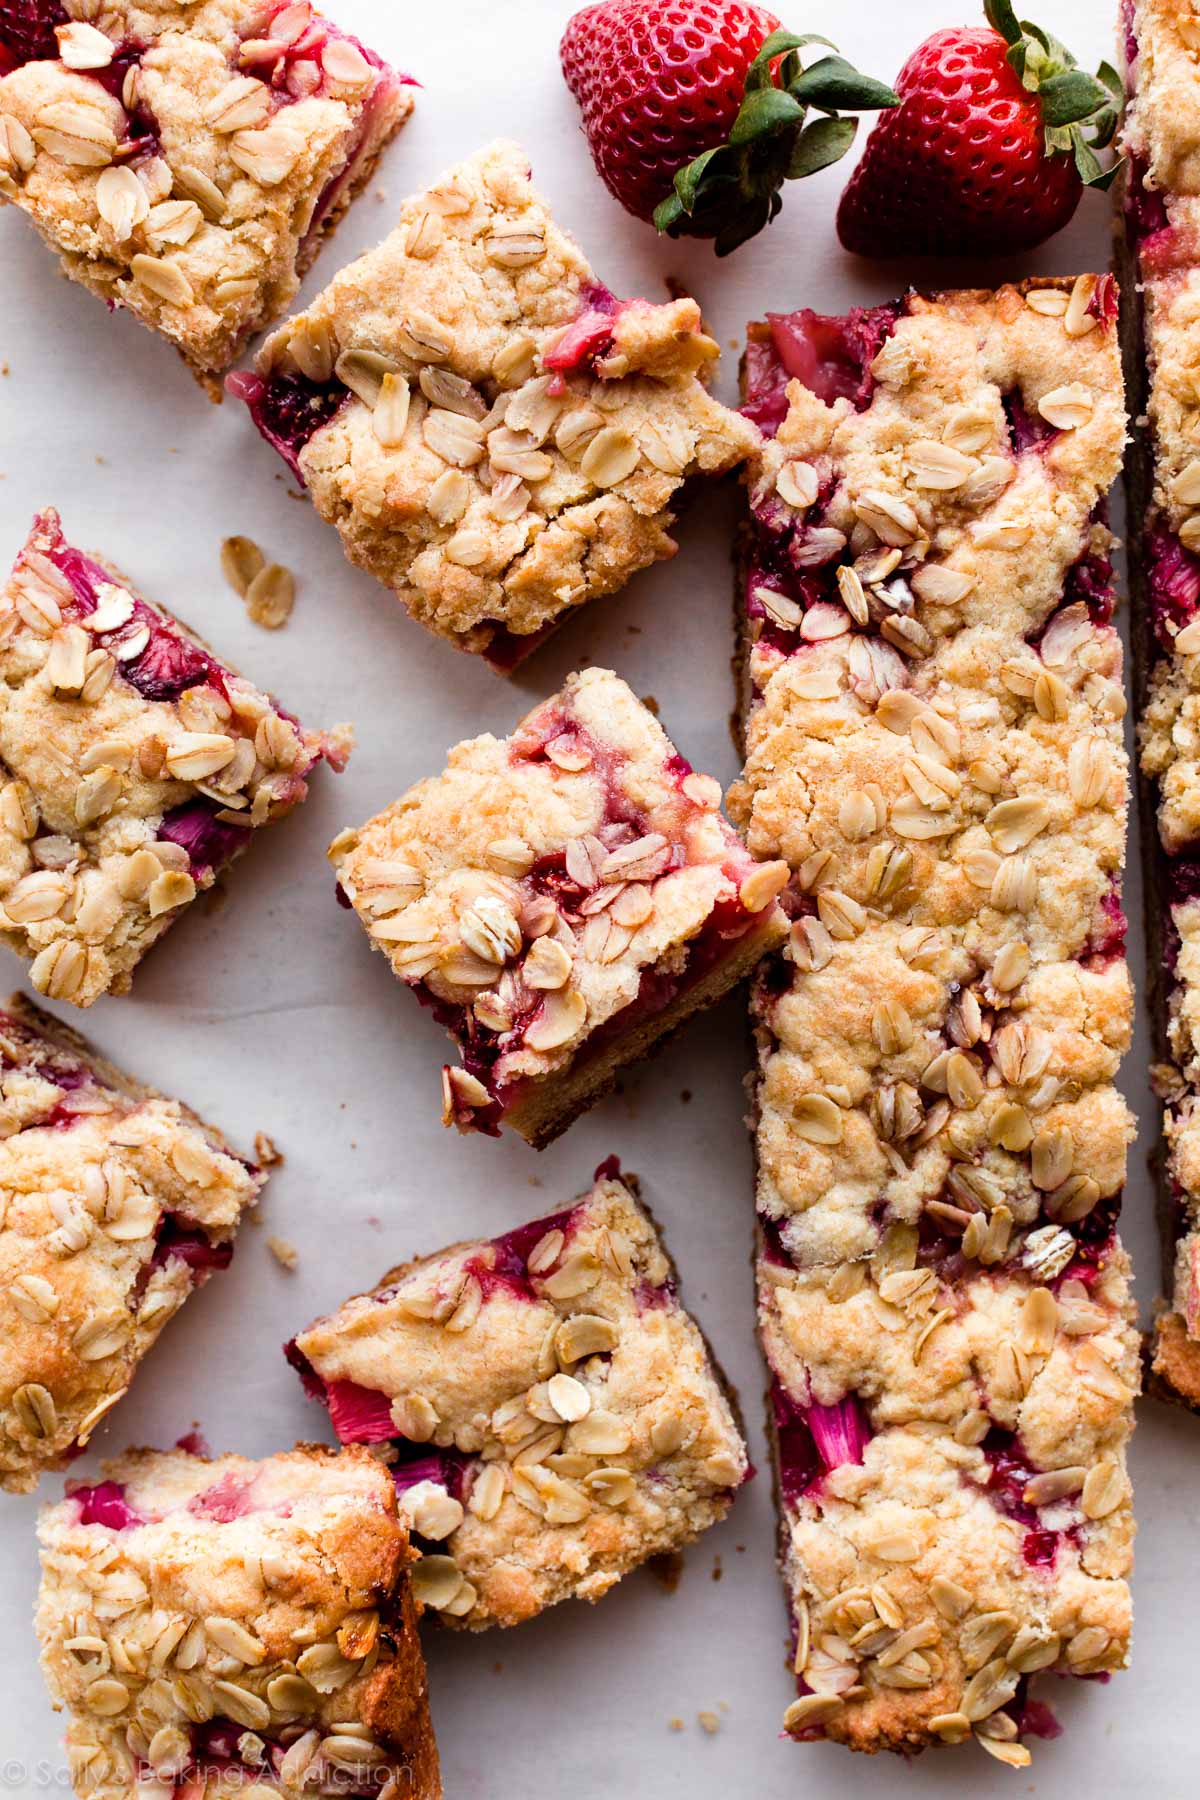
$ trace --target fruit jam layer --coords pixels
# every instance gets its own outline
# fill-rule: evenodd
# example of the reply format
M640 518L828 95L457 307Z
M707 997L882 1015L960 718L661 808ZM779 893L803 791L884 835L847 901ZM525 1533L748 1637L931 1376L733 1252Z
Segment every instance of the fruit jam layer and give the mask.
M805 308L789 314L768 314L765 322L750 324L743 372L745 400L743 410L767 436L773 437L788 413L787 384L795 378L827 404L844 396L861 412L869 405L875 383L869 367L908 307L901 301L870 309L856 308L841 316L823 316Z

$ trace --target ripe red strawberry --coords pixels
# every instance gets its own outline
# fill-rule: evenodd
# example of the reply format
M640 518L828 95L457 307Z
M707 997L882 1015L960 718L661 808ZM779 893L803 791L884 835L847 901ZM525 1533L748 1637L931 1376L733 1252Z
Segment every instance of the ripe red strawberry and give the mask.
M991 253L1031 248L1065 226L1076 210L1084 185L1107 188L1116 168L1103 169L1095 153L1112 141L1124 95L1119 75L1105 63L1094 78L1080 71L1061 43L1026 22L1018 24L1009 0L984 0L988 26L949 28L933 33L909 58L896 81L902 104L877 122L842 198L837 215L838 234L847 250L877 258L906 254Z
M859 74L835 52L804 70L798 51L815 43L834 51L826 39L781 31L773 14L741 0L598 0L568 21L560 49L564 77L582 109L583 127L598 171L611 192L630 212L672 234L714 237L718 254L725 254L763 227L779 212L782 181L806 175L840 158L853 139L858 121L841 117L836 109L873 110L898 103L890 89ZM806 123L810 108L820 116Z

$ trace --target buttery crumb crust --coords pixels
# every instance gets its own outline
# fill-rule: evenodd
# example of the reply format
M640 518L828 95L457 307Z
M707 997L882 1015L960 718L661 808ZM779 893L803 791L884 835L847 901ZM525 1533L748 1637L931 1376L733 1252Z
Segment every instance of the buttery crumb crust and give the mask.
M39 1524L42 1576L36 1622L43 1669L55 1708L68 1714L66 1742L75 1791L89 1800L113 1800L200 1784L208 1800L368 1791L382 1800L438 1800L442 1793L408 1567L412 1554L389 1474L365 1452L302 1445L257 1463L231 1455L211 1459L181 1451L131 1450L103 1466L101 1482L76 1486L61 1503L44 1510Z
M1091 1674L1123 1666L1128 1652L1132 1523L1125 1453L1140 1370L1125 1256L1112 1232L1133 1122L1112 1082L1132 1024L1119 901L1127 802L1120 645L1113 625L1102 501L1120 466L1125 429L1112 293L1097 277L906 299L878 329L854 400L787 384L776 432L747 472L753 521L745 562L746 770L728 800L753 852L791 865L789 945L755 989L760 1327L769 1367L799 1694L785 1727L873 1752L974 1737L1001 1762L1023 1766L1026 1677L1042 1669ZM752 327L749 410L771 341L766 327Z
M259 388L274 381L307 377L318 406L337 382L345 398L305 441L296 465L321 516L336 525L349 558L395 591L414 618L458 647L510 664L573 607L622 587L637 570L673 554L671 498L689 476L726 472L744 459L759 441L754 426L710 397L701 379L719 354L692 299L617 302L598 281L579 247L558 227L530 181L527 159L517 145L499 141L446 173L431 189L405 202L398 226L379 247L342 271L310 307L278 328L258 356Z
M464 1067L446 1071L446 1123L494 1129L499 1117L535 1142L544 1143L601 1090L597 1065L585 1065L602 1030L613 1053L601 1066L604 1080L688 1012L723 993L787 932L774 898L788 874L784 862L755 863L720 812L721 786L685 763L652 713L614 673L594 668L570 677L562 690L528 715L506 741L485 735L454 747L443 774L420 783L364 826L341 833L330 849L341 890L397 977L424 995L459 1041ZM711 958L703 986L689 981L696 956ZM621 1017L632 1008L638 1036L625 1036Z
M66 543L56 511L41 512L0 596L0 939L31 964L30 979L41 994L87 1008L105 992L125 993L141 958L248 843L258 827L282 817L307 796L307 776L322 759L342 767L352 738L347 726L326 735L305 728L254 685L218 659L180 620L139 594L113 566Z
M680 1549L725 1515L749 1468L738 1425L700 1331L676 1299L672 1266L632 1178L601 1173L594 1188L566 1210L501 1239L463 1243L390 1270L372 1293L355 1298L299 1335L295 1347L310 1383L315 1374L337 1427L351 1431L342 1390L347 1382L383 1401L401 1507L427 1551L413 1573L416 1592L448 1622L472 1629L517 1624L569 1596L594 1601L648 1557Z
M0 1487L28 1492L46 1469L62 1468L123 1396L140 1361L209 1268L225 1266L241 1216L258 1197L265 1175L235 1155L221 1135L179 1102L137 1082L100 1057L88 1043L17 993L0 1014L0 1300L5 1316L0 1342Z
M1196 1031L1200 1012L1200 883L1194 879L1200 830L1200 631L1195 605L1200 576L1200 267L1200 19L1184 0L1135 0L1128 11L1126 51L1130 103L1123 132L1129 159L1123 208L1124 251L1139 292L1129 350L1146 422L1130 469L1130 512L1140 539L1133 561L1141 768L1162 854L1148 864L1152 907L1150 955L1155 976L1158 1052L1170 1060L1170 1074L1160 1085L1164 1101L1164 1220L1172 1243L1167 1279L1170 1308L1158 1321L1151 1362L1157 1390L1195 1406L1200 1395L1200 1118L1195 1107L1200 1081Z
M65 0L62 25L0 81L0 198L24 210L71 278L168 338L218 399L214 375L229 366L248 337L286 309L321 240L372 172L380 151L411 110L410 88L304 0Z

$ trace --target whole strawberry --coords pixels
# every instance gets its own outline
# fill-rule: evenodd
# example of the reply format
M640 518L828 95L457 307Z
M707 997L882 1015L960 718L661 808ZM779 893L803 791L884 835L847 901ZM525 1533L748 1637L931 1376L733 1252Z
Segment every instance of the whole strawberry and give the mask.
M949 28L932 34L909 58L896 81L902 103L877 123L842 198L837 215L837 232L846 249L875 259L905 254L985 253L1030 249L1064 227L1073 215L1085 185L1107 188L1116 168L1103 169L1096 153L1112 141L1124 95L1119 75L1105 63L1094 78L1080 70L1062 44L1028 22L1018 23L1009 0L985 0L986 27Z
M612 193L630 212L672 234L715 238L717 254L726 254L766 225L780 209L783 181L804 176L837 160L853 141L858 121L840 116L838 109L873 110L897 104L897 96L882 84L858 74L825 39L782 31L773 15L741 0L599 0L571 17L560 48L564 76L582 111L583 125L597 170ZM815 43L833 52L804 69L798 52Z

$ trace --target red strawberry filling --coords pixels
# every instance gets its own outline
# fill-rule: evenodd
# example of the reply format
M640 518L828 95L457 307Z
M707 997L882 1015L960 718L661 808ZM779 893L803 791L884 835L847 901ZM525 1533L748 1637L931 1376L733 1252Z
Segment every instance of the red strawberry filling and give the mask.
M602 284L594 283L584 288L581 296L582 308L578 316L543 354L542 360L544 368L557 372L569 372L593 367L596 361L611 345L615 319L625 303L621 302Z
M1170 265L1172 231L1166 196L1160 189L1149 185L1147 164L1143 158L1135 156L1130 159L1130 166L1124 189L1124 213L1126 228L1135 246L1144 272L1163 274Z
M411 1488L427 1480L442 1486L453 1499L461 1498L465 1485L468 1471L474 1467L475 1460L452 1448L429 1453L428 1446L405 1445L407 1449L417 1452L410 1459L393 1466L391 1472L397 1495L401 1496ZM414 1534L421 1543L430 1541Z
M543 1237L552 1230L560 1230L564 1236L564 1250L575 1226L578 1209L573 1208L528 1223L490 1241L489 1250L472 1258L463 1266L480 1282L485 1300L500 1288L520 1300L535 1300L538 1292L531 1282L527 1265L530 1254ZM557 1266L557 1260L541 1272L548 1276Z
M1166 652L1171 650L1175 634L1191 621L1200 609L1200 558L1185 548L1177 536L1162 524L1154 525L1143 540L1153 627L1159 644Z
M279 1782L286 1752L312 1726L308 1719L279 1727L274 1735L266 1737L230 1719L218 1716L202 1724L189 1726L192 1753L186 1767L169 1779L168 1789L148 1765L140 1765L139 1792L143 1783L153 1793L169 1792L177 1800L202 1800L214 1782L222 1792L237 1793L243 1786L264 1786L274 1792ZM380 1749L378 1764L350 1771L331 1763L325 1766L317 1793L341 1795L342 1800L376 1800L398 1772ZM331 1726L329 1736L339 1730Z
M778 1376L772 1376L771 1393L775 1439L777 1447L780 1488L785 1501L793 1506L806 1496L819 1502L821 1479L832 1470L847 1464L860 1465L873 1433L862 1406L854 1393L833 1404L802 1403L789 1394Z
M1080 1547L1082 1532L1080 1525L1058 1528L1045 1525L1041 1516L1050 1506L1063 1505L1061 1501L1051 1502L1039 1507L1025 1498L1028 1485L1040 1471L1028 1461L1018 1435L994 1426L981 1446L989 1468L983 1491L996 1509L1023 1527L1022 1553L1027 1566L1053 1569L1064 1541Z
M1020 456L1035 448L1042 448L1060 435L1059 431L1042 418L1040 414L1030 412L1019 389L1013 389L1003 395L1003 406L1009 425L1010 437L1014 454Z
M388 1395L347 1379L323 1380L293 1341L284 1346L286 1358L298 1372L306 1394L326 1407L334 1433L341 1444L391 1444L401 1453L401 1460L390 1468L398 1496L424 1480L437 1482L454 1498L461 1497L475 1459L452 1447L433 1449L427 1444L417 1444L403 1438L392 1417L392 1400ZM552 1220L541 1221L548 1229Z
M286 461L303 485L304 479L299 462L299 455L316 431L329 422L350 397L349 390L339 382L317 383L297 373L275 373L266 379L250 372L235 372L226 378L226 390L234 396L244 401L259 432Z
M754 323L749 327L745 367L745 402L742 411L769 436L774 436L787 413L786 386L791 379L798 379L828 405L838 398L848 398L860 412L869 405L875 383L869 367L907 307L900 301L873 308L854 308L842 316L824 316L804 308L789 314L768 314L766 324Z
M231 1472L223 1475L212 1485L195 1496L188 1504L188 1511L199 1517L206 1518L219 1523L230 1523L256 1510L251 1497L253 1479Z
M248 842L250 828L232 824L217 817L217 804L201 797L167 813L158 830L158 838L178 844L188 852L191 873L203 875L225 867Z
M380 1443L393 1438L398 1434L391 1417L391 1402L388 1396L349 1380L341 1379L324 1384L324 1397L335 1433L343 1443Z
M104 1481L94 1484L68 1484L67 1497L76 1501L80 1507L78 1523L85 1526L98 1525L112 1530L121 1531L147 1522L127 1503L124 1486L115 1482Z
M233 1242L213 1242L201 1231L181 1222L178 1215L166 1214L155 1235L155 1244L149 1266L151 1270L164 1267L173 1261L183 1262L192 1272L195 1285L201 1285L211 1273L225 1269L230 1265L233 1255Z
M130 595L133 610L129 619L113 630L95 634L94 643L116 655L121 678L148 700L175 700L190 687L209 683L224 693L228 672L218 662L136 595ZM66 615L76 620L91 616L101 604L100 588L121 586L110 571L66 543L59 528L54 528L54 541L44 553L70 584L76 599ZM144 628L149 634L148 643L136 656L122 659L121 651ZM44 535L50 528L45 514L36 522Z
M68 23L68 14L58 0L0 0L0 76L28 62L38 60L58 60L59 50L54 27Z
M1100 907L1104 922L1103 928L1091 937L1078 959L1092 967L1103 967L1125 958L1128 921L1123 909L1120 884L1114 879L1109 891L1101 898Z

